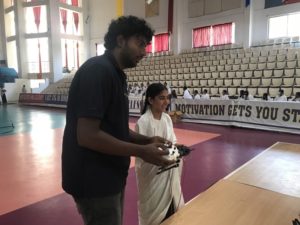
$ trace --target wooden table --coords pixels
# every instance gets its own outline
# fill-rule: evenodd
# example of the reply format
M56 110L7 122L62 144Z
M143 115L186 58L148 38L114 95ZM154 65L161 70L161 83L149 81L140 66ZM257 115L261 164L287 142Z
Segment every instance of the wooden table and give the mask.
M300 198L300 145L296 144L284 143L279 142L272 146L268 149L260 154L256 157L245 164L227 177L227 179L241 183L263 188L266 189Z
M175 214L161 225L262 225L292 225L292 220L300 217L300 145L284 143L277 143L247 163L225 178L221 180L204 192L200 194Z

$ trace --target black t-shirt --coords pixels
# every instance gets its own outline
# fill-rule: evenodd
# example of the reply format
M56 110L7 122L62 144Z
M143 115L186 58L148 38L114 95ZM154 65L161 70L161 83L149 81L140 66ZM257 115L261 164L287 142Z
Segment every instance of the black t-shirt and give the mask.
M78 118L95 118L101 121L100 129L117 138L124 141L129 141L129 127L128 120L129 114L126 77L125 73L119 69L113 56L108 51L104 55L91 58L82 65L77 72L74 77L70 88L67 107L66 124L63 140L62 163L62 181L63 189L68 193L76 197L93 197L108 196L120 192L125 186L130 161L130 157L117 156L105 154L86 148L79 146L77 140L77 124Z

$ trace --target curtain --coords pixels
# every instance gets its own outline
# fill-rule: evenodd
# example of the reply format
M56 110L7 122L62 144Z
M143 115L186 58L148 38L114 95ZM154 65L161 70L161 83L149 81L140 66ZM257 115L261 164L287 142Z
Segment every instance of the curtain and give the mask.
M33 11L35 20L35 23L37 28L37 32L39 32L40 18L41 7L39 6L35 7L33 7ZM38 58L39 68L39 72L37 76L38 79L41 79L42 77L42 73L41 56L41 51L39 39L38 40Z
M36 28L37 26L37 31L39 32L40 19L41 7L39 6L35 7L33 7L33 11L35 20Z
M67 10L63 9L60 9L61 18L65 33L66 33L67 19ZM66 0L60 0L61 3L66 3Z
M205 47L210 46L210 45L211 27L209 26L205 27L203 27L194 29L193 32L193 47L196 48L201 47Z
M173 0L169 0L168 7L168 32L170 35L173 31L173 14L174 2Z
M79 14L77 12L73 12L73 16L75 28L76 28L76 32L78 32L79 18ZM78 0L72 0L72 5L74 6L78 6Z
M74 26L75 24L76 33L78 32L79 20L79 14L77 12L73 12ZM76 65L78 69L79 67L79 43L77 40L76 47ZM72 5L78 7L78 0L72 0Z
M169 49L169 35L168 33L165 33L161 34L155 35L155 52L157 52L168 51Z
M152 43L149 43L146 47L146 53L152 53Z
M61 16L62 22L64 28L64 32L66 33L67 21L67 10L63 9L60 9Z
M72 5L74 6L78 6L78 0L72 0Z
M212 28L213 36L213 45L217 45L230 44L232 43L232 23L227 23L225 24L214 25Z

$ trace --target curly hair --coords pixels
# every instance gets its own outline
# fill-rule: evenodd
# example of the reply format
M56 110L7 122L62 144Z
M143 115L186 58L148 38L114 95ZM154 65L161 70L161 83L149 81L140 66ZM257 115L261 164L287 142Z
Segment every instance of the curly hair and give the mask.
M146 21L137 17L133 16L122 16L117 19L112 21L109 26L108 31L105 36L104 39L105 42L104 45L106 49L110 50L114 49L117 45L117 38L119 35L123 35L123 37L127 39L128 38L136 35L145 37L145 38L148 44L151 40L154 33L154 31Z

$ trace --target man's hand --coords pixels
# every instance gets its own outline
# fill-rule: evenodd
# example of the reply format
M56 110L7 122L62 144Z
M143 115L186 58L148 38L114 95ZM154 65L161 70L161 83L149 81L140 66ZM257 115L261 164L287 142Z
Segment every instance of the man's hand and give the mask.
M164 167L175 163L177 161L172 160L168 160L165 156L166 156L170 153L165 149L169 146L164 145L165 142L161 142L163 143L154 143L146 145L144 147L143 151L141 151L139 157L143 159L143 160L147 162L155 165Z
M165 147L170 147L172 146L172 142L163 138L158 136L153 136L155 137L151 137L150 142L151 143L160 143L165 144Z

